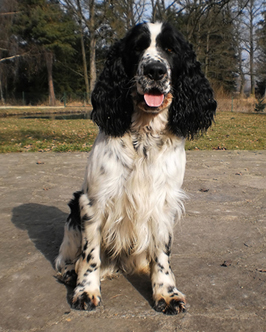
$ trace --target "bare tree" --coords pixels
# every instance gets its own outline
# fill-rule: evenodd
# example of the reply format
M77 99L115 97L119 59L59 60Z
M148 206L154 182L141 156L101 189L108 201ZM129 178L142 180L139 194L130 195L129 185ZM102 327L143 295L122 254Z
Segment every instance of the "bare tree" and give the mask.
M256 66L257 85L258 95L258 96L262 96L265 100L266 96L266 10L263 14L261 19L259 23L259 26L256 32L258 37L258 56Z
M86 89L87 98L89 97L94 87L96 80L96 56L97 32L103 21L105 16L105 12L102 8L108 7L109 1L104 1L101 5L101 9L99 12L97 7L101 3L94 0L61 0L61 4L65 6L72 11L78 23L80 29L81 47L82 51L83 67L84 77ZM88 74L88 69L86 57L86 50L84 40L85 30L87 32L90 42L88 51L90 59L89 62L89 77Z
M110 28L113 33L113 38L122 38L126 32L133 26L138 23L139 23L143 20L145 12L147 5L147 0L110 0L110 6L106 10L106 18L105 23Z
M233 22L234 26L234 38L236 46L237 51L238 65L239 86L238 89L240 96L244 97L244 90L246 81L245 76L246 73L244 64L245 60L244 54L244 39L243 39L245 28L244 30L243 24L243 20L244 16L243 11L245 7L246 7L248 2L245 0L235 0L237 1L232 1L232 6L231 8L234 18Z
M95 0L87 0L89 9L89 19L85 22L87 22L87 26L89 30L90 40L90 91L92 91L95 85L96 81L96 35L95 14Z
M12 34L11 29L14 19L14 18L17 13L17 0L2 0L0 3L0 100L2 104L5 104L4 89L7 90L7 88L3 88L6 86L8 76L12 74L12 68L8 65L8 61L15 61L22 54L17 54L18 50L18 44L16 39L12 38Z
M86 54L86 50L84 40L84 30L86 26L84 20L84 14L83 12L81 0L65 0L61 2L64 6L66 6L68 10L72 12L73 16L73 17L76 21L79 27L80 37L82 55L83 67L83 72L84 80L86 91L86 99L88 103L88 100L90 95L90 91L88 75L88 70Z
M45 59L46 63L47 72L48 76L49 97L49 105L54 106L55 106L56 102L53 79L53 68L54 56L53 52L52 52L48 50L44 50Z
M65 6L72 11L80 28L81 43L84 77L87 95L90 95L95 85L97 72L96 69L96 55L97 45L107 46L108 42L108 35L111 35L111 42L116 38L121 38L125 33L129 29L136 24L139 23L144 16L147 4L147 0L119 0L115 1L111 0L104 1L88 0L61 0L61 4ZM86 51L84 43L84 34L87 33L90 41L88 51L90 59L89 62L89 79L88 76L88 68L86 58Z
M251 95L255 96L255 65L256 57L257 45L256 26L263 9L265 5L265 1L257 0L249 0L246 7L244 11L244 15L243 24L246 29L246 32L244 36L244 50L248 53L249 57L249 63L248 74L250 77L250 91Z

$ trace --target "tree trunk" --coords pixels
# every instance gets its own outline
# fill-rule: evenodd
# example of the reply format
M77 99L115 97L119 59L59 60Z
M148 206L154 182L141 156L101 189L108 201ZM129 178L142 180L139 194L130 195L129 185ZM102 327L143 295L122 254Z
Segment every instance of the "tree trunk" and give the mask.
M155 23L156 19L157 12L156 8L157 4L157 1L151 0L152 9L151 22Z
M89 6L90 16L89 22L88 26L90 35L90 93L92 93L92 91L95 85L96 81L96 44L95 25L95 2L94 0L90 0Z
M254 52L253 35L252 37L253 32L253 28L251 26L250 31L250 37L251 35L250 42L250 87L251 85L250 90L251 90L250 92L253 97L255 94L254 74Z
M241 72L240 75L240 83L239 92L241 97L244 97L245 79L245 77L243 72Z
M254 30L253 32L254 28L254 0L250 0L250 15L249 20L250 18L249 25L250 23L249 30L249 41L250 53L249 51L250 59L250 69L249 67L250 73L250 92L252 96L255 96L255 88L254 69Z
M48 76L49 95L49 105L51 106L55 106L56 102L55 94L54 89L53 78L52 74L53 60L53 53L46 51L45 54L46 63Z
M83 67L84 77L86 92L86 102L88 102L90 98L90 89L89 84L88 73L87 64L85 47L84 42L84 37L82 23L82 11L80 3L80 0L77 0L78 12L79 21L81 38L81 47L82 51Z
M5 105L5 102L3 92L2 84L1 77L0 78L0 99L2 104Z
M242 55L240 47L238 49L238 67L239 67L238 69L240 77L239 92L241 97L244 97L245 78L245 76L242 65Z
M87 64L86 55L85 46L84 44L83 31L81 31L81 44L82 52L83 66L84 76L86 91L86 102L90 101L89 100L90 92L88 76Z
M2 82L1 73L1 67L0 70L0 100L3 105L5 105L5 102L3 92Z
M96 40L94 36L90 41L90 92L92 92L94 88L96 81ZM95 35L94 32L93 34Z
M210 42L210 32L209 27L208 27L206 43L206 48L205 65L205 74L206 78L208 78L209 68L209 58Z

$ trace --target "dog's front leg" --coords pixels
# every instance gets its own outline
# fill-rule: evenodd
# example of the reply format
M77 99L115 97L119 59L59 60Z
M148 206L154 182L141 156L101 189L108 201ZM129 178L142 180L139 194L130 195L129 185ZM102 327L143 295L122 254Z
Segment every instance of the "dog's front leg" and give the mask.
M101 236L100 231L101 228L100 221L95 220L93 212L93 208L91 203L87 196L88 195L82 195L79 201L82 226L82 253L76 264L77 282L76 289L75 287L72 303L73 308L81 310L91 310L100 304L101 300L100 283L100 267L101 263L100 256Z
M170 254L169 249L165 251L157 251L157 255L151 263L151 278L153 293L154 307L156 311L162 312L168 315L174 315L180 312L185 312L185 303L186 305L185 295L180 292L176 287L174 274L171 269L169 261L169 256Z

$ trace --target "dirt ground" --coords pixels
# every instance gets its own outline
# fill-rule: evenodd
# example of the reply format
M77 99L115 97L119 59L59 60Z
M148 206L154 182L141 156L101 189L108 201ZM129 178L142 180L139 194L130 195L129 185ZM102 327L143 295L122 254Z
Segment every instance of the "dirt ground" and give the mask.
M1 199L0 222L1 226L0 239L1 258L0 263L0 331L110 331L147 332L172 331L199 332L233 331L266 332L266 151L251 152L245 151L194 151L187 153L187 167L184 188L191 198L185 202L186 215L176 226L171 262L177 281L177 286L187 297L187 313L176 316L168 316L155 312L151 306L151 289L149 280L135 276L127 277L122 275L112 280L107 280L102 283L102 306L91 312L81 312L70 309L70 301L73 290L56 281L53 263L63 236L63 225L68 212L67 203L71 197L73 191L80 189L86 164L87 153L29 153L0 155L0 195Z

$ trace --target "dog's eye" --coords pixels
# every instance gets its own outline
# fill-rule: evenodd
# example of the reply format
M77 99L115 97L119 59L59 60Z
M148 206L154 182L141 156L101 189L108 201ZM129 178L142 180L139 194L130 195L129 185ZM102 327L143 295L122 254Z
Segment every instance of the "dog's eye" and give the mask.
M165 52L169 54L173 53L173 49L169 48L165 48Z

